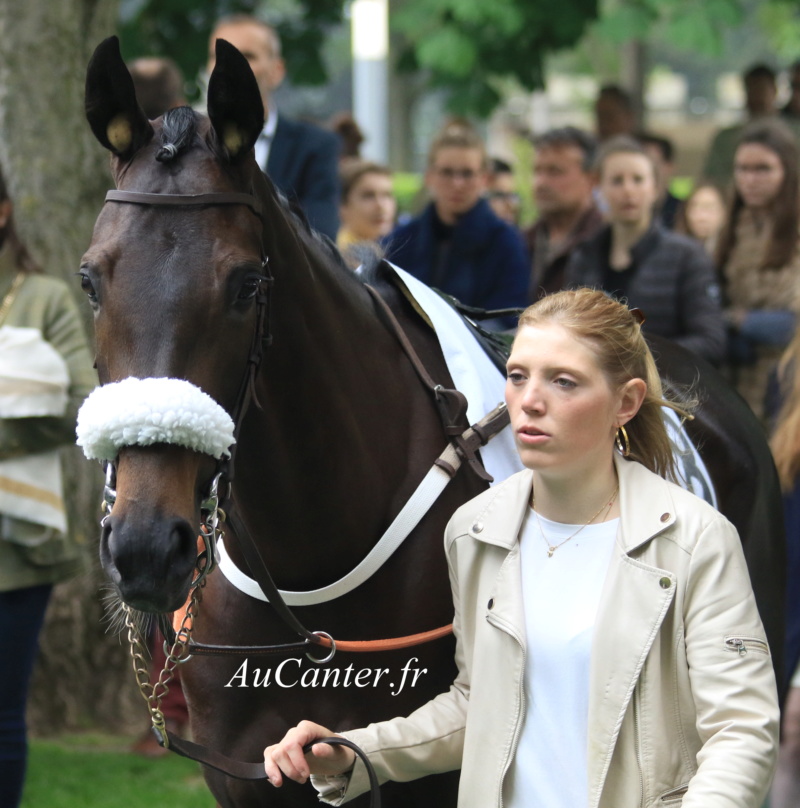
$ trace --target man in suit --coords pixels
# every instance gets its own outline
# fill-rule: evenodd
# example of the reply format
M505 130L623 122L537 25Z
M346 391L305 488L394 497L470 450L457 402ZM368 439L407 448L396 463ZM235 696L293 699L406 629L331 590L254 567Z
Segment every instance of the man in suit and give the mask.
M307 123L290 119L279 113L272 98L273 93L285 78L286 70L277 33L271 26L251 16L237 15L219 19L211 35L208 62L209 74L215 64L215 41L219 38L226 40L240 51L248 60L259 85L267 120L255 147L256 160L277 187L288 197L297 201L313 227L335 240L339 224L338 219L339 188L338 181L338 140L334 134Z

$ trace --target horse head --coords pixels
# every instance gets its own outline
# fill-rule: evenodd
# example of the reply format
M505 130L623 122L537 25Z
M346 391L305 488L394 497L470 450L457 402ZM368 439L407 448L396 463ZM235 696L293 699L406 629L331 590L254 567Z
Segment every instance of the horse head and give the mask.
M118 190L108 194L80 269L80 283L93 308L100 396L81 416L91 435L92 455L111 463L115 502L102 528L101 562L125 602L142 611L161 612L177 609L187 598L195 567L202 500L231 450L234 432L218 422L236 418L249 397L253 363L265 331L264 317L267 280L261 200L271 191L252 157L252 147L263 125L264 110L256 81L245 58L229 44L218 39L216 66L209 80L208 118L184 106L149 122L136 101L133 82L124 64L116 36L99 45L87 69L85 114L96 137L111 153L111 169ZM185 408L192 413L188 424L182 414Z

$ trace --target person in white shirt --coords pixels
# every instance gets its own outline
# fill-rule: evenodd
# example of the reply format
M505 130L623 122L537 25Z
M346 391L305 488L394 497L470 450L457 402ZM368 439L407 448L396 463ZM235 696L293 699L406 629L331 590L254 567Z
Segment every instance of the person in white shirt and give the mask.
M662 414L664 405L687 415L682 405L665 401L653 359L642 335L640 314L597 290L581 289L544 297L523 313L507 365L506 400L523 470L457 509L444 538L454 599L457 676L451 688L409 715L341 734L364 749L380 780L406 780L461 767L458 808L620 808L636 804L759 808L774 774L780 709L771 659L736 529L711 506L668 480L675 468ZM265 751L265 771L275 787L286 777L304 783L310 776L323 801L337 806L366 790L365 768L349 749L317 742L306 756L302 747L334 733L306 720Z

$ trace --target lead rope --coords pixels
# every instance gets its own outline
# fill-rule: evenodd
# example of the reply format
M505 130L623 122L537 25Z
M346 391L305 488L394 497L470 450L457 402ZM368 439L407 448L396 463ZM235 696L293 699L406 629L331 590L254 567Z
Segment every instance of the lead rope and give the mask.
M263 764L235 760L215 751L179 737L167 729L161 706L162 700L167 694L177 666L191 659L189 648L195 617L206 581L201 568L197 585L193 587L191 598L180 626L166 655L165 665L155 683L151 683L148 667L146 645L139 628L133 616L133 611L127 604L123 604L134 673L141 694L147 704L154 733L160 746L233 778L244 780L257 780L268 779ZM306 753L317 743L346 746L351 749L362 761L366 769L370 785L370 808L381 808L380 784L374 769L365 752L350 740L340 737L327 737L318 739L303 748Z

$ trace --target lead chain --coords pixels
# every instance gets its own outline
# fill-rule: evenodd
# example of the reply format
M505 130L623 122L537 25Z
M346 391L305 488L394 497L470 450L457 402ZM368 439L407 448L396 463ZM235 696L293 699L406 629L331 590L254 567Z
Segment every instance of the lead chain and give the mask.
M188 652L193 624L205 579L192 590L190 600L174 641L166 655L166 661L155 683L151 683L147 659L148 653L140 631L133 616L133 610L126 604L122 604L126 615L125 624L128 630L128 638L133 669L140 692L148 706L153 727L157 729L163 741L164 748L168 748L169 742L166 732L165 720L161 707L162 700L169 691L169 684L174 677L176 667L192 658Z

